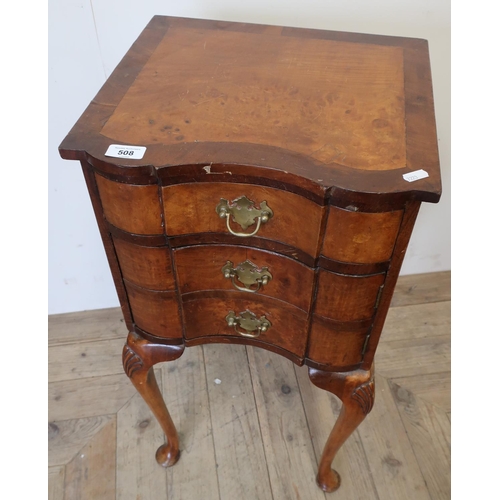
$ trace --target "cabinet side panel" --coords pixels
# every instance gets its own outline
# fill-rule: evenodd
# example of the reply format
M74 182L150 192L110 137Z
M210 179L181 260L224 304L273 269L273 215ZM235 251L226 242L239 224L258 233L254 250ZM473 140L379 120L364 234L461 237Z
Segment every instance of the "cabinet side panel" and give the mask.
M368 369L371 367L383 327L391 301L394 290L409 242L421 203L418 201L410 201L406 206L401 225L394 249L390 265L375 317L370 335L366 347L364 355L362 369Z
M113 243L111 235L107 229L107 225L104 218L103 210L96 184L94 172L89 164L84 161L80 161L94 211L96 219L101 236L117 293L120 303L125 322L129 331L133 331L133 323L126 290L122 279L122 275Z

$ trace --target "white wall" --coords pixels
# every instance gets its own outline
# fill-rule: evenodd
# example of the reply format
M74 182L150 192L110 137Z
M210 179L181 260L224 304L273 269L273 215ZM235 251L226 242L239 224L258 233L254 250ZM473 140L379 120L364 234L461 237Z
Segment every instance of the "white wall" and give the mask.
M430 48L443 183L443 195L439 204L423 204L403 267L403 274L450 270L450 6L448 0L298 0L254 0L250 2L236 2L232 0L141 0L50 0L49 5L49 314L117 306L118 302L79 163L60 160L57 150L58 145L152 16L156 14L246 22L424 38L429 41Z

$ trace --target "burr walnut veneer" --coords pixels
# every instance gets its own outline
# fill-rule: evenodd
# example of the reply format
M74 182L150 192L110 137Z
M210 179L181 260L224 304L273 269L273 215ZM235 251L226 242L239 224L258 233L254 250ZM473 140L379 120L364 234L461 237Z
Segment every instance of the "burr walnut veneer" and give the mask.
M207 343L240 343L271 350L300 365L307 364L312 383L339 396L344 406L324 449L317 480L323 491L334 491L341 481L330 465L337 451L372 408L374 397L373 359L396 282L421 201L438 202L441 188L427 41L415 39L155 16L141 34L59 147L62 158L80 160L129 333L123 354L124 369L161 424L168 440L157 452L158 463L170 467L179 459L178 436L154 379L153 364L179 358L186 347ZM143 158L127 155L129 145L146 147ZM402 176L422 169L429 175L411 182ZM111 144L125 146L115 157L105 155Z

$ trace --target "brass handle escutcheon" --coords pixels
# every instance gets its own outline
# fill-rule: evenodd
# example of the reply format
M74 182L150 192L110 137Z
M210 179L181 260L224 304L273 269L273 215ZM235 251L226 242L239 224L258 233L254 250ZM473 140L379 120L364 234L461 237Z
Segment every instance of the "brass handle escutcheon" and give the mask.
M258 209L256 204L245 196L242 196L230 202L228 200L221 198L219 203L215 209L220 218L226 218L227 227L230 233L239 237L247 237L254 236L259 230L262 223L266 223L274 215L272 209L268 206L266 201L262 201ZM254 231L250 233L236 232L231 228L230 221L231 216L236 223L237 223L245 230L251 225L256 224Z
M259 336L261 332L267 331L272 325L271 323L264 315L259 318L249 310L245 310L247 311L241 312L237 317L234 311L229 311L229 312L225 319L228 325L234 327L234 329L238 334L246 337L255 338ZM246 331L243 331L237 328L239 327Z
M235 267L231 261L229 261L222 267L221 271L226 279L231 279L234 288L241 291L255 293L259 291L263 285L267 285L272 276L267 267L260 268L248 260L246 260ZM243 286L238 285L236 278L240 282Z

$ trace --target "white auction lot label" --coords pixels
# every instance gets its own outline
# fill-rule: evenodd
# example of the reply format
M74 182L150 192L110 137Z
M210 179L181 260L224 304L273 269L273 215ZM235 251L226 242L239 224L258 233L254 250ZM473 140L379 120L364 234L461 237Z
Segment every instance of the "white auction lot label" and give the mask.
M408 181L409 182L413 182L424 178L429 177L429 175L425 170L421 169L419 170L404 174L403 175L404 180Z
M138 146L120 145L113 144L108 147L105 156L121 158L136 159L142 159L147 148L142 146Z

